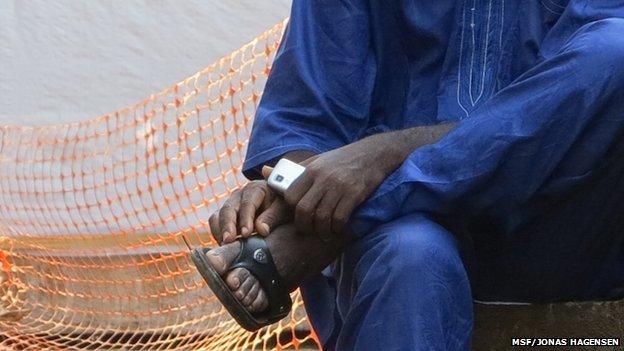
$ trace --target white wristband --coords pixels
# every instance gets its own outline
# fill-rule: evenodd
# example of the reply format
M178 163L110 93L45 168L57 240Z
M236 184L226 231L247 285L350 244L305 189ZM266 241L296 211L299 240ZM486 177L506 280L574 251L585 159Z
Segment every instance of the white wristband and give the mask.
M273 169L267 181L269 187L278 193L283 195L293 182L305 171L305 167L293 162L283 158L278 161L278 162Z

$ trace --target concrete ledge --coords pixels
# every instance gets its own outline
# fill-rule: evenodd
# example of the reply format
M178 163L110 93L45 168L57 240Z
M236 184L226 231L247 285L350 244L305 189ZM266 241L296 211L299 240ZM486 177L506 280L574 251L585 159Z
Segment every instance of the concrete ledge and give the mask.
M491 305L475 304L475 329L473 339L473 350L502 350L511 349L511 338L595 338L624 338L624 300L619 301L597 302L575 302L544 304L518 305ZM583 348L573 348L579 350Z

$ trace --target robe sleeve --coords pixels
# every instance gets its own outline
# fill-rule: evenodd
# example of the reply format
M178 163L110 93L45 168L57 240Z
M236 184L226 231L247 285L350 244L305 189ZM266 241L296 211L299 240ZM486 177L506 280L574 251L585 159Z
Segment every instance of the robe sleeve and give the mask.
M589 175L601 161L615 140L623 137L624 122L624 21L621 17L624 6L598 0L593 8L578 1L572 1L566 17L548 35L544 43L549 49L542 52L544 59L478 108L467 118L459 122L457 127L437 143L415 150L397 171L387 178L373 195L352 216L350 226L356 236L365 234L381 224L409 213L422 212L443 215L462 213L485 213L495 215L506 215L536 194L562 191ZM608 17L616 11L618 16Z
M365 1L356 0L342 1L294 0L290 20L277 54L255 117L243 171L248 178L259 178L259 167L290 151L303 150L321 153L351 143L359 138L367 126L372 92L375 78L375 59L370 39L369 12Z

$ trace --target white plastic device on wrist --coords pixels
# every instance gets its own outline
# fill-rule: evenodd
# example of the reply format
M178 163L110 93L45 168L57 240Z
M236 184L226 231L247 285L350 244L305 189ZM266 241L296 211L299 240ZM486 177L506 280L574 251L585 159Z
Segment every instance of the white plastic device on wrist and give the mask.
M283 195L290 186L300 175L304 173L305 167L298 164L289 160L282 158L277 163L273 169L267 181L268 186L279 194Z

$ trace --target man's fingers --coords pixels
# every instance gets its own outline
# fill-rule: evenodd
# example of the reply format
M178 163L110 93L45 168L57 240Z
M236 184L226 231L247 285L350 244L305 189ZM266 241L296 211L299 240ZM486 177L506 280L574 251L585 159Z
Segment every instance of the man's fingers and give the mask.
M333 213L332 222L332 230L334 233L341 234L346 228L346 226L354 209L359 205L360 201L354 196L345 196L340 199Z
M292 217L292 212L286 202L281 199L276 199L270 206L259 215L255 221L255 226L256 230L260 235L267 236L273 229L282 224L290 221Z
M314 232L314 220L316 208L328 189L315 183L296 204L294 218L297 229L301 232L310 234Z
M316 234L325 242L330 241L332 237L332 224L333 214L341 198L341 192L337 191L327 191L317 206L314 216L314 229Z
M236 237L237 233L236 225L237 221L237 210L228 204L223 206L219 213L219 225L221 230L222 242L225 243L229 243L234 241Z
M261 182L256 181L248 184L243 190L242 197L241 195L240 209L238 213L238 218L239 232L242 236L246 237L250 236L253 231L255 215L258 210L262 205L267 193L266 185L265 187Z
M237 223L237 213L239 209L240 203L240 199L241 195L239 191L237 191L227 200L221 208L218 215L219 219L219 226L223 244L224 243L229 243L234 241L236 237L237 233L236 225Z
M267 209L274 201L277 195L275 192L266 185L265 190L266 188L266 193L263 200L261 207L261 209Z
M220 230L218 216L218 211L217 211L211 215L209 219L209 224L211 233L213 237L218 244L221 244L222 240L221 232Z
M301 164L300 165L304 166L304 167L308 165L319 157L321 155L315 155L297 163Z
M274 168L266 165L262 167L262 174L263 178L268 180L268 179L270 175Z

